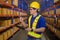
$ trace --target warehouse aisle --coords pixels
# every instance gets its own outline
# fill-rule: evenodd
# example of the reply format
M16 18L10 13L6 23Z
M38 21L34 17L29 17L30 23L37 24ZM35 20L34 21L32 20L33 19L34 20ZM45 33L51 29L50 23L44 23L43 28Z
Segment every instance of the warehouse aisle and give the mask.
M27 32L24 30L20 29L11 39L8 40L26 40L27 36Z
M26 40L27 39L27 32L28 30L26 31L26 30L24 30L24 27L22 27L23 26L21 21L20 18L22 18L25 23L30 15L30 10L34 9L35 10L35 9L38 9L38 13L43 16L45 19L46 20L46 31L42 34L43 36L42 36L42 40L60 40L60 0L0 0L0 40ZM31 7L29 8L30 3L31 4L31 2L35 1L39 3L40 6L40 9L38 5L38 8L33 8L33 7ZM37 5L35 5L35 3L33 5L35 5L35 7L36 7ZM41 25L45 23L41 23ZM33 25L33 28L34 28L34 25ZM32 9L29 9L32 8ZM19 25L19 26L16 26ZM39 26L36 26L39 27ZM32 12L32 11L31 11ZM35 13L35 12L34 13ZM43 19L42 20L43 20ZM42 21L41 21L42 22ZM40 25L40 24L39 24ZM41 27L42 27L42 26Z
M8 40L26 40L27 38L27 31L21 29L10 39ZM42 40L49 40L45 38L47 37L46 36L43 35L42 38Z

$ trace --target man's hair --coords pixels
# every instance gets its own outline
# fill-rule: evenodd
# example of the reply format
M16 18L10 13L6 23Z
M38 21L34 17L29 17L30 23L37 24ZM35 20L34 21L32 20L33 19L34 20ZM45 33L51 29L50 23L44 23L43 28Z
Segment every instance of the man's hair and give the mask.
M39 12L39 10L37 9L38 14ZM37 8L32 8L35 10Z

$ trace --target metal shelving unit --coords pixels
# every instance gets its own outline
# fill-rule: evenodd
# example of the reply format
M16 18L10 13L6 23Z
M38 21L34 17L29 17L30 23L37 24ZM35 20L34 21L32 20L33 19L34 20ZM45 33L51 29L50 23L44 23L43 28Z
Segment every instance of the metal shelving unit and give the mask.
M27 16L26 12L23 10L14 5L11 5L2 1L3 0L0 0L0 8L6 8L8 12L9 9L12 14L10 15L9 13L8 15L3 13L3 14L4 15L0 14L0 21L11 20L11 24L7 26L1 27L0 28L0 39L2 40L6 40L12 37L15 33L19 31L19 28L14 25L16 25L20 23L19 19L20 17L21 16ZM23 15L22 14L22 13L26 13ZM15 19L19 18L18 19L18 20ZM14 10L14 9L15 9L16 10ZM15 11L15 14L14 12ZM6 11L6 13L7 13L7 12ZM24 18L24 20L25 20L25 19ZM7 23L8 23L8 22L7 21ZM4 37L5 37L5 38L4 39Z
M60 39L60 35L59 34L60 34L60 30L59 29L60 29L60 26L58 28L57 25L59 25L59 23L60 21L59 21L60 20L60 16L59 16L60 14L58 14L58 12L56 12L57 11L57 9L60 9L60 8L57 8L58 6L60 6L60 1L57 1L56 3L55 2L53 6L51 6L43 11L43 10L41 14L45 17L46 21L47 22L46 25L48 29L52 33L51 35L53 35L51 37L53 36L54 38L52 38L53 39L49 38L49 39L51 39L51 40L56 40L56 39L59 40ZM47 37L49 37L50 34L49 33L46 33ZM50 14L51 11L53 11L52 13L54 14ZM47 34L49 34L48 36ZM52 25L53 22L53 25ZM50 19L50 18L52 18ZM54 36L54 35L56 35ZM48 12L48 13L47 13ZM58 21L59 21L59 22ZM47 31L47 30L46 30ZM55 38L55 39L54 39Z

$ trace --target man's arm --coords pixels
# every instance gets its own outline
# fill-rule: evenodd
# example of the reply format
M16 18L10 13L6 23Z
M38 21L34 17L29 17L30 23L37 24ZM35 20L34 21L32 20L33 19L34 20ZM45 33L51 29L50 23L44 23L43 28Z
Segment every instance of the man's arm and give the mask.
M29 25L25 23L22 17L20 17L20 21L22 25L22 26L27 27Z
M42 16L39 20L39 25L38 23L39 27L36 29L32 31L39 32L44 32L46 28L46 22L44 18Z
M39 28L32 31L36 32L44 32L45 30L45 28L43 27L41 28Z
M27 25L24 21L21 21L21 22L24 27L28 27L28 23Z
M21 20L22 25L24 26L26 31L31 31L32 29L28 27L28 23L27 25L24 21Z

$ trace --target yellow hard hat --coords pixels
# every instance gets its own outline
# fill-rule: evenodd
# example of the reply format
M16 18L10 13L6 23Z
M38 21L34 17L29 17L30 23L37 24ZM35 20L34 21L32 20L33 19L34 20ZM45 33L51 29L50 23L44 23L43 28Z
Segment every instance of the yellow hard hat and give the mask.
M30 7L38 9L40 8L40 4L39 3L34 1L34 3L33 1L30 5Z

